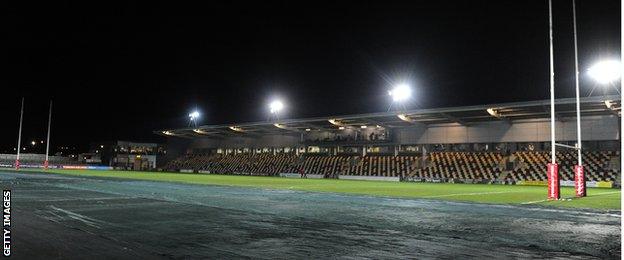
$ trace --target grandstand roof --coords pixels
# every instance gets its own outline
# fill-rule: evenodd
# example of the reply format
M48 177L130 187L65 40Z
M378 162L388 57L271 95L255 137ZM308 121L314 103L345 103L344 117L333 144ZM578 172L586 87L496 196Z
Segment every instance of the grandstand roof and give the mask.
M286 134L296 134L308 131L339 131L339 127L350 127L359 128L363 126L378 126L388 128L397 128L418 125L427 125L456 124L468 126L483 122L494 121L502 121L511 123L516 120L550 118L550 100L504 103L484 105L411 110L349 115L296 119L287 119L275 121L266 121L246 123L238 123L215 125L204 125L193 128L186 128L154 131L159 135L191 138L202 137L224 137L252 135ZM581 110L582 116L604 115L621 115L621 101L619 96L612 95L610 96L586 97L581 99ZM564 120L575 117L575 98L563 98L556 100L556 113L557 120Z

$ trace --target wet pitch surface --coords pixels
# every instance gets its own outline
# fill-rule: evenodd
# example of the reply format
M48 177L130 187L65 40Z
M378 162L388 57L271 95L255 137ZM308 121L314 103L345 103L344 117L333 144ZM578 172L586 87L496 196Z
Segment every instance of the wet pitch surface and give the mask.
M430 258L576 258L580 259L603 258L620 258L620 212L602 213L582 211L407 199L400 199L307 192L269 190L248 188L95 178L84 178L56 175L0 172L0 187L12 189L13 259L115 259L258 258L269 259L368 258L381 259Z

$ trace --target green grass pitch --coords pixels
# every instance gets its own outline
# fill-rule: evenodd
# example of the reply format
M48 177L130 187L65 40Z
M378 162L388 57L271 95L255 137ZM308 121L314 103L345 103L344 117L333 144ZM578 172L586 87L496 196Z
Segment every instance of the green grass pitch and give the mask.
M561 187L562 201L545 201L547 189L543 186L495 185L477 184L421 183L347 180L323 179L309 179L245 176L196 174L122 171L70 170L49 170L50 173L78 176L89 176L156 181L163 181L196 184L241 186L258 188L341 193L362 195L443 200L473 202L497 204L534 205L553 207L587 208L601 210L621 210L621 189L593 188L588 188L587 197L578 199L574 197L574 191L572 187Z

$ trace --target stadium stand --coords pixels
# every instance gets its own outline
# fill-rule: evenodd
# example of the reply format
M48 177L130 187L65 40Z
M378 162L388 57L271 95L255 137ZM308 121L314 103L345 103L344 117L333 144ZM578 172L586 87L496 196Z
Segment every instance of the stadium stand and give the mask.
M363 114L200 126L196 128L165 129L154 132L167 138L169 147L163 170L226 174L277 175L292 177L301 171L329 178L343 177L352 179L467 182L490 183L510 183L536 185L546 180L546 168L549 161L550 139L550 119L545 108L550 105L550 100L531 101L470 106L383 112ZM609 182L619 185L619 162L621 101L619 96L583 97L580 102L582 118L581 122L584 166L587 180L594 182ZM557 160L562 181L574 180L573 168L576 163L576 153L573 149L577 141L575 120L563 120L576 117L576 99L558 99L555 103L557 114L557 142L569 148L557 148Z
M340 175L363 176L392 177L412 177L426 179L448 179L493 181L503 179L510 182L525 181L541 181L546 180L546 165L549 159L549 153L541 151L518 151L506 156L499 152L434 152L427 154L423 161L423 156L405 155L394 156L388 155L356 156L344 155L332 156L326 155L264 154L238 154L234 155L212 154L187 154L169 162L163 169L171 171L186 169L211 173L223 174L276 175L282 173L297 173L302 168L305 173L322 175L329 178L336 177ZM619 151L588 151L583 153L583 159L587 175L588 181L614 181L619 174L618 168L613 166L611 162L613 158L619 157ZM560 163L561 175L562 180L574 180L572 168L576 163L575 151L563 151L557 153L557 158ZM512 163L513 168L503 177L506 170L505 161Z

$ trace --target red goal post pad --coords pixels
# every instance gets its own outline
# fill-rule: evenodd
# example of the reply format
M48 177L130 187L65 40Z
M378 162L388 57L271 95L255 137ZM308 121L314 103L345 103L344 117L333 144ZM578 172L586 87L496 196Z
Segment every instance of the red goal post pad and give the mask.
M560 198L560 188L559 181L558 166L555 162L555 164L550 163L546 166L548 167L547 173L548 177L548 199L551 200L556 200Z
M574 168L574 172L575 180L574 178L575 188L575 193L576 197L585 197L586 195L586 182L585 178L584 169L582 165L575 165Z

